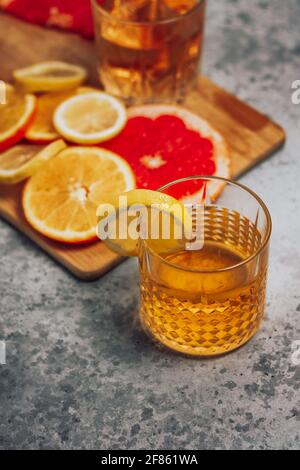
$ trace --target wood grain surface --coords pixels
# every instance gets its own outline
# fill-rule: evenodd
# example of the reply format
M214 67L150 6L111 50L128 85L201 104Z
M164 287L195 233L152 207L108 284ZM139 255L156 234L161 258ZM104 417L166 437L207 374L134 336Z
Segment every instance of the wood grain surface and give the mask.
M184 105L210 122L224 135L229 145L232 175L235 179L269 156L285 142L285 134L282 128L268 118L211 82L208 78L200 77L195 89L191 91ZM75 35L29 25L0 13L0 79L10 81L12 72L15 68L24 66L43 60L61 60L85 66L88 70L90 75L90 84L98 85L95 63L95 55L93 43ZM83 280L95 280L120 262L122 258L112 253L100 242L82 247L71 247L50 241L33 230L25 221L21 206L21 198L22 184L14 187L0 186L0 214L10 223L20 230L44 250L79 278Z

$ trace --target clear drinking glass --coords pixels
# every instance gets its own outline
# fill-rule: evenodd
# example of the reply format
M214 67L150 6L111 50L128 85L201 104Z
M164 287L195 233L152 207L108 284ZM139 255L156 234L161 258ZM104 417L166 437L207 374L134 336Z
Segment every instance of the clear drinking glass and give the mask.
M184 249L170 253L161 253L152 247L150 240L142 240L140 246L140 277L141 295L140 318L145 329L151 336L171 349L190 355L201 356L213 356L229 352L245 344L258 330L264 315L265 306L269 245L271 230L271 217L264 203L255 193L239 184L215 177L194 177L172 182L159 190L175 197L179 193L187 194L190 187L192 193L199 189L199 202L204 201L202 206L204 245L199 249L191 251ZM198 206L192 210L193 220L197 217ZM217 193L221 194L216 200Z
M99 77L106 91L111 94L124 100L129 105L147 103L181 101L189 88L193 86L197 77L202 50L206 0L92 0L95 27L95 31Z

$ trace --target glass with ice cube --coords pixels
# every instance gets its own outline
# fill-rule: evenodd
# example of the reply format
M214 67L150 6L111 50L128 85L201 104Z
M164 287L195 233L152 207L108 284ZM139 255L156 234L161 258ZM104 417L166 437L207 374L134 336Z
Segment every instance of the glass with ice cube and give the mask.
M99 77L104 87L107 92L120 98L130 105L147 103L168 102L180 102L184 97L188 89L194 85L199 69L199 64L202 51L204 24L206 0L93 0L93 5Z

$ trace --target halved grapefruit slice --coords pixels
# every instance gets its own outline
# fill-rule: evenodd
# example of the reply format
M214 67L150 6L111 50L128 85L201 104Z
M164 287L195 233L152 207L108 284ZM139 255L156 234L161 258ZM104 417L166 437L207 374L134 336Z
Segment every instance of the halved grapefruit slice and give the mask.
M105 144L105 148L117 153L127 160L132 167L137 177L137 187L147 189L155 190L174 180L195 176L218 176L226 178L230 177L228 150L223 136L205 120L189 111L180 107L164 105L150 105L128 109L129 119L125 128L118 136ZM195 196L201 189L201 181L195 179L194 183L190 181L185 185L180 183L171 195L178 199L188 199ZM216 199L223 187L222 182L216 182L211 186L209 191L211 199Z
M6 103L1 105L0 120L0 152L1 152L12 146L21 140L33 120L36 108L36 96L29 94L23 94L16 90L13 86L7 84L5 85Z

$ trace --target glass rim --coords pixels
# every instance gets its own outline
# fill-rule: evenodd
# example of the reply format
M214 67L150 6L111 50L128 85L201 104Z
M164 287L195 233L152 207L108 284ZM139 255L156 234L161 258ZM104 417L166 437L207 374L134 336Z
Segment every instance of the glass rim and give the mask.
M196 269L186 268L175 263L173 263L165 259L148 245L146 240L142 240L142 244L146 245L146 249L153 255L161 260L161 261L174 269L178 269L185 272L189 272L195 274L216 274L226 272L237 269L249 263L258 257L265 249L269 244L272 231L272 219L269 210L263 201L253 190L242 184L222 177L212 176L193 176L189 177L178 179L164 185L157 189L158 192L162 192L167 189L177 184L192 180L196 180L200 179L218 181L234 186L252 196L263 210L266 218L267 230L264 240L261 246L257 249L255 253L240 262L226 268L212 269Z
M92 0L92 4L95 10L99 11L105 16L109 18L113 18L117 23L132 26L150 26L163 25L175 23L194 14L202 5L207 0L201 0L190 10L182 15L171 18L161 20L153 21L143 21L139 22L120 19L114 18L114 16L100 5L97 0Z

